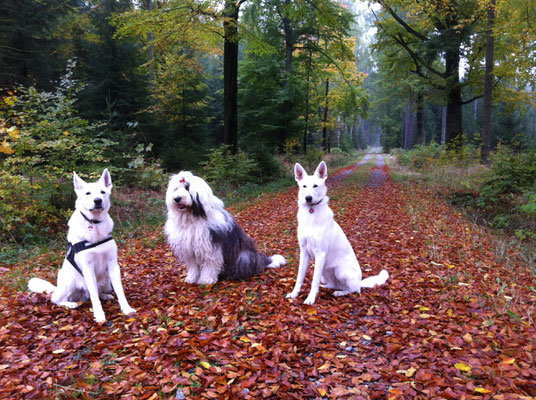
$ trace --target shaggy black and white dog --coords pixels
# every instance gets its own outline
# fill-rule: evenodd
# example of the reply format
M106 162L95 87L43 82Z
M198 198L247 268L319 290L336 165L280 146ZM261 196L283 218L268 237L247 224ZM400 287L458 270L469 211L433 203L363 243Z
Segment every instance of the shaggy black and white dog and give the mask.
M220 279L241 280L260 273L267 268L278 267L285 264L285 259L280 255L268 256L258 253L254 242L238 225L231 214L224 209L224 203L214 195L210 187L202 178L198 177L187 171L183 171L171 177L166 194L166 202L168 210L168 215L165 227L165 233L170 246L181 263L185 264L187 268L186 283L213 284Z

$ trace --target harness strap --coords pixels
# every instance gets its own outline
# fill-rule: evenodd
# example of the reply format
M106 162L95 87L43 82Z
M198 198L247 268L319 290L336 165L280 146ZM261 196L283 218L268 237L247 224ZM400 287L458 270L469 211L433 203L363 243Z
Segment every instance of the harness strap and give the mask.
M112 235L98 242L92 243L87 241L83 241L73 244L69 242L67 247L66 258L79 273L83 276L82 270L75 261L75 256L78 252L82 251L96 247L113 239Z

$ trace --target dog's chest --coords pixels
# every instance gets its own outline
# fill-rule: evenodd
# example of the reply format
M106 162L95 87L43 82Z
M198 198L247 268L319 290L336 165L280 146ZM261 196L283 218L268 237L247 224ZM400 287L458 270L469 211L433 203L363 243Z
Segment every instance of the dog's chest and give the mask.
M298 215L298 238L301 243L306 243L318 247L318 244L324 242L334 222L328 215L314 215L304 212L300 212Z

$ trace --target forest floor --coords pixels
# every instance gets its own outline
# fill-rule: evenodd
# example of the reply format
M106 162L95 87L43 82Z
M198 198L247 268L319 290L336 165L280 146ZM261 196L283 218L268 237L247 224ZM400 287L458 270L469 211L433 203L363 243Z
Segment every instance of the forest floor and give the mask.
M536 397L535 279L527 267L506 256L497 257L497 240L488 232L470 222L422 185L394 183L380 156L371 155L371 164L357 165L332 173L328 181L331 208L354 248L365 277L387 268L391 278L382 286L338 298L322 288L313 307L304 304L313 270L309 268L303 291L296 300L285 299L295 283L299 251L296 236L297 188L290 188L231 209L239 223L267 254L279 253L287 257L288 265L242 282L219 282L209 287L184 284L185 268L178 265L158 230L120 246L123 282L129 303L139 312L123 317L115 300L103 305L109 321L101 325L95 323L89 302L74 310L53 306L45 295L29 293L6 284L1 288L0 319L0 399L130 398L135 399L262 399L530 399ZM43 267L32 274L54 281L59 254L31 261Z

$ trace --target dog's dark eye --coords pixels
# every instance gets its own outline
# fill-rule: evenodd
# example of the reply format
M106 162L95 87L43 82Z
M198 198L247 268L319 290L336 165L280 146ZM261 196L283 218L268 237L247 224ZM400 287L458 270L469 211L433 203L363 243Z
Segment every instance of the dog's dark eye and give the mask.
M313 188L317 188L318 186L319 185L315 184L314 183Z
M303 188L307 188L307 186L305 185L303 185Z
M105 194L105 192L101 190L101 194Z
M185 188L188 192L189 191L190 185L189 183L185 183Z
M91 195L91 192L86 192L86 195Z

